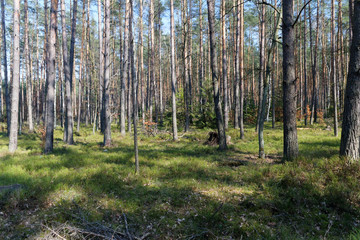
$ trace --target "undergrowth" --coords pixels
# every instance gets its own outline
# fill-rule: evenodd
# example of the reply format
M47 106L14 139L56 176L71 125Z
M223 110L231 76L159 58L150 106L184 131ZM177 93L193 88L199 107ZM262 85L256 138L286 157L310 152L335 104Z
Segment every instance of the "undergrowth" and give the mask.
M16 154L10 155L7 151L8 139L4 133L0 135L0 186L15 184L21 184L21 190L0 193L0 239L40 239L50 232L51 227L63 224L80 227L81 221L96 222L124 232L126 228L131 235L140 237L148 233L148 239L355 239L360 239L360 183L360 164L348 165L338 157L339 139L332 136L332 132L319 125L308 128L300 126L298 130L300 157L292 162L282 163L282 131L280 127L272 129L267 125L264 134L267 157L264 161L257 158L258 146L256 133L253 127L247 126L244 140L239 140L239 130L229 130L232 144L227 152L219 152L215 147L204 145L209 129L195 129L185 134L181 133L180 141L173 143L170 133L163 132L154 137L139 134L140 175L135 173L132 135L122 137L114 124L112 131L112 148L102 148L102 136L98 133L92 135L92 128L83 126L80 133L75 136L75 145L67 146L62 141L62 132L60 128L55 131L54 152L48 155L42 154L41 133L19 135L19 148Z

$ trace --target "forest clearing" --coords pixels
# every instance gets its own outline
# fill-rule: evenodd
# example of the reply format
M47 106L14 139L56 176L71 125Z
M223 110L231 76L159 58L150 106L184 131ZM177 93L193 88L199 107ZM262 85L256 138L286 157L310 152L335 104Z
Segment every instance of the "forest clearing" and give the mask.
M85 230L84 222L98 223L111 229L106 232L97 231L110 239L115 230L126 234L125 215L132 240L148 234L148 239L359 239L360 233L357 227L360 221L359 192L360 164L344 165L338 154L339 138L334 138L331 131L326 130L326 125L318 125L308 128L299 127L299 150L302 156L293 162L281 163L282 135L281 128L272 129L268 124L265 129L265 139L268 143L268 157L262 161L257 155L257 135L252 127L245 127L246 140L240 140L238 131L229 131L233 143L226 152L219 152L215 146L206 145L208 130L193 129L179 138L178 142L171 141L171 134L159 133L156 137L143 135L139 136L139 155L141 175L135 174L132 137L122 137L118 130L113 131L113 146L104 149L101 143L102 139L100 134L93 135L91 128L83 128L75 139L76 144L69 146L61 141L62 133L58 128L55 132L55 149L52 154L42 155L41 137L36 134L24 134L19 137L19 149L15 155L5 154L8 139L2 134L1 141L0 181L1 185L21 184L21 190L1 195L0 239L21 239L25 238L48 239L52 229L64 234L59 228L63 224ZM77 239L99 239L92 235L79 232Z

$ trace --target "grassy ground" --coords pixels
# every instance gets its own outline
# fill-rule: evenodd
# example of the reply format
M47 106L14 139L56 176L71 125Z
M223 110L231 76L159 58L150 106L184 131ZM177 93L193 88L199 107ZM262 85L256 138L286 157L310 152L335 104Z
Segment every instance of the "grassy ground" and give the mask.
M267 160L257 159L257 135L250 126L245 131L246 140L240 140L238 130L230 130L232 144L227 152L219 152L215 147L204 145L209 130L194 130L182 136L179 142L172 142L170 134L163 133L152 138L140 134L139 151L141 172L138 176L134 172L134 159L132 139L129 135L123 139L114 125L112 134L113 146L105 149L101 146L102 138L100 134L93 135L91 128L83 129L75 138L76 144L68 147L62 143L62 132L58 129L55 133L55 149L53 154L42 155L41 138L36 134L22 134L19 139L19 149L14 156L7 153L8 138L3 133L0 137L0 186L18 183L24 187L20 190L0 193L0 239L40 239L64 223L77 228L97 224L139 238L146 234L149 239L360 239L360 232L356 229L360 222L360 164L348 165L338 158L339 138L333 137L332 131L326 131L324 125L313 128L299 128L298 134L301 157L293 162L281 163L282 147L282 131L280 127L273 130L266 126L265 137Z

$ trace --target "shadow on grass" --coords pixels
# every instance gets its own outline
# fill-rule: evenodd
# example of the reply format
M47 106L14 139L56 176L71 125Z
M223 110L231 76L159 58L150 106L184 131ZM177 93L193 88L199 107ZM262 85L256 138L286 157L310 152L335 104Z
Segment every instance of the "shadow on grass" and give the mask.
M119 143L116 147L106 149L99 147L97 142L81 143L75 146L55 148L53 154L39 157L37 166L27 162L11 163L12 157L4 156L1 160L0 171L4 170L0 177L1 184L19 183L27 187L18 195L0 195L0 210L7 215L1 218L0 237L6 236L14 239L35 238L48 230L39 223L55 226L65 223L85 229L84 222L97 223L124 232L126 228L123 217L123 212L127 215L129 232L139 237L148 232L152 233L148 239L214 239L218 238L249 239L290 239L319 239L325 236L339 238L347 235L355 229L356 224L360 217L356 194L359 190L358 183L360 168L342 168L340 162L326 163L317 168L307 161L282 164L245 164L238 166L219 166L219 162L228 158L250 153L234 149L227 152L218 152L215 148L199 145L194 147L194 142L182 142L177 145L167 144L152 147L140 146L140 164L144 171L139 175L133 174L133 146ZM309 158L321 158L333 156L336 145L332 140L324 140L323 144L324 148L330 148L330 153L321 152L317 155L308 150L320 142L304 145L302 154Z

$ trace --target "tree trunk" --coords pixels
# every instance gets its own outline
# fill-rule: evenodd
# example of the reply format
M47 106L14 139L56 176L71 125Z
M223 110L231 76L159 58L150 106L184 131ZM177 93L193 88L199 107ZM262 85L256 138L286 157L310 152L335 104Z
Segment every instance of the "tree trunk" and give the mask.
M105 122L104 123L104 146L110 146L111 144L111 115L109 103L110 99L110 42L111 38L110 33L110 11L111 13L110 4L110 0L105 0L105 38L104 61L104 74L103 97L103 105Z
M345 100L343 118L341 140L340 151L340 155L345 156L348 160L352 161L356 161L360 159L360 89L360 74L359 76L360 68L360 21L360 1L356 0L354 6L353 24L352 27L353 33L350 54L349 73L347 82Z
M11 92L12 99L11 100L11 119L9 139L9 150L12 154L17 149L18 131L18 123L19 101L19 96L20 74L20 0L14 0L14 12L13 41L13 76Z
M221 0L221 11L222 41L222 68L224 96L224 125L225 129L228 129L229 114L228 103L228 91L227 86L228 88L227 73L227 56L226 49L227 51L226 40L226 27L225 16L226 18L225 11L225 6L226 8L225 0Z
M63 58L63 62L64 70L66 99L65 100L65 120L64 137L64 141L68 144L73 144L73 122L72 99L72 92L71 69L69 61L67 40L66 23L65 0L61 0L61 11L62 33L62 38Z
M100 115L99 119L100 123L100 127L102 134L104 131L104 112L102 106L104 78L104 72L103 45L103 39L102 20L102 15L101 0L98 0L98 27L99 47L99 109Z
M219 137L219 150L226 150L227 148L225 128L224 123L221 106L219 88L218 70L217 61L216 43L215 34L215 0L207 0L208 10L209 31L210 49L210 58L211 58L210 62L212 73L213 91L214 97L215 109L218 133Z
M27 118L29 127L29 133L33 132L34 128L33 124L32 107L32 86L31 77L32 79L31 72L31 67L30 65L31 57L29 49L29 42L28 21L28 1L24 0L24 10L25 20L24 18L25 24L25 38L24 36L25 45L24 54L26 70L26 94L27 100L28 114Z
M11 122L11 109L10 96L9 85L8 76L7 55L7 50L6 35L5 14L5 0L1 0L1 4L2 26L2 38L3 62L4 79L5 95L6 114L7 124L7 132L8 136L10 134Z
M336 61L335 54L336 50L335 39L335 5L334 0L331 0L331 76L333 87L333 97L334 117L334 135L338 137L338 127L337 108L337 89L336 68Z
M284 127L284 159L289 160L297 157L298 153L297 129L296 126L296 87L295 68L294 45L294 32L293 5L293 0L283 0L283 19L282 23L283 33L283 78L283 105Z
M170 0L170 19L171 17L170 34L171 54L171 75L172 103L172 110L173 140L176 141L178 140L177 122L176 107L176 76L175 55L175 34L174 13L174 0Z
M129 25L130 47L130 51L131 61L130 65L132 74L131 73L132 79L132 86L133 114L134 136L134 141L135 163L135 172L139 173L139 168L138 149L137 131L138 109L138 101L137 97L138 87L138 82L136 77L136 73L134 61L134 54L135 56L134 47L134 42L132 30L133 14L133 0L129 0L130 9Z
M129 40L128 42L129 36L129 4L128 0L126 0L125 15L124 36L125 41L124 42L124 50L123 69L121 81L121 86L120 99L121 97L120 104L120 126L121 136L125 136L125 107L125 82L128 77L129 61L129 50L128 52L129 44Z
M240 92L240 102L239 117L240 135L240 139L244 139L244 81L245 83L244 74L244 4L241 2L239 2L240 12L240 31L239 42L239 70L240 76L239 74Z
M85 38L86 34L85 29L86 29L85 22L85 16L86 4L85 0L83 0L83 4L82 21L82 27L81 42L80 59L79 70L78 97L78 106L77 125L77 132L81 131L80 130L81 116L82 94L82 82L84 78L83 76L84 68L83 60L84 54L84 44L86 40Z
M48 67L49 71L49 75L47 79L48 80L47 84L47 96L46 117L47 121L46 122L46 133L45 148L44 152L49 153L53 151L54 115L54 110L55 88L55 82L56 74L55 70L56 48L56 40L57 22L58 0L51 0L50 26L50 35L48 47L49 57Z
M304 76L304 107L303 105L304 120L305 126L307 125L308 111L307 112L308 104L307 85L307 61L306 42L306 6L304 9L304 23L303 42L303 58ZM306 0L304 0L304 7L306 3Z

